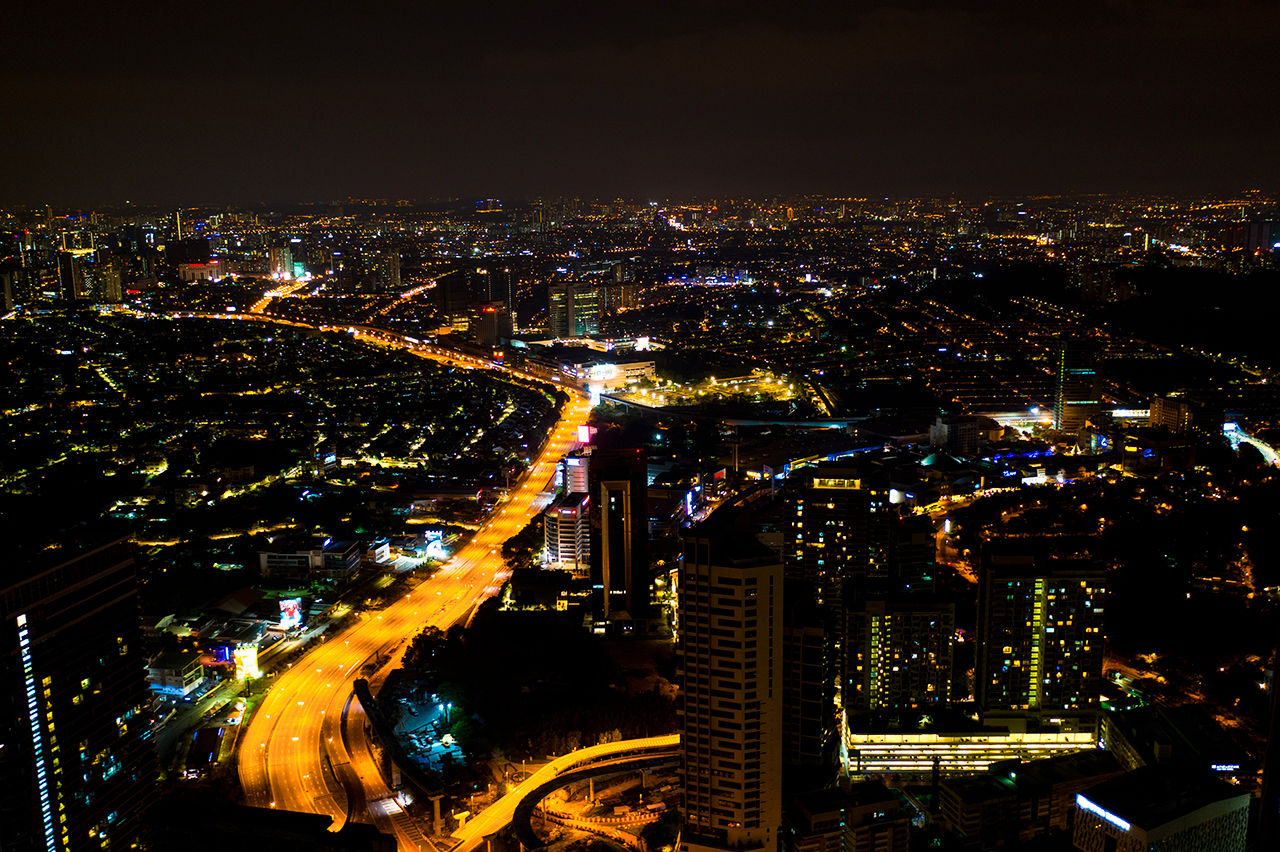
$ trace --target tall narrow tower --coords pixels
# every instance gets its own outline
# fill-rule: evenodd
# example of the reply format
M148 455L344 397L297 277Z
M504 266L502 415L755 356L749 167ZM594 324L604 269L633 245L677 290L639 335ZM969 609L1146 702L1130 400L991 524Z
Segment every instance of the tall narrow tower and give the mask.
M771 852L777 848L781 811L781 774L783 745L782 620L782 566L775 552L757 541L732 508L719 510L686 537L679 572L679 619L681 643L678 658L683 678L681 722L686 815L681 851L762 849Z
M52 566L36 566L23 580L0 588L0 634L5 644L0 663L0 777L6 793L0 800L0 848L60 852L64 850L126 849L138 836L142 811L150 801L157 775L155 754L144 738L148 733L148 695L138 646L137 583L129 545L121 540Z
M1089 417L1097 413L1100 403L1095 349L1091 343L1083 340L1061 340L1054 351L1054 367L1055 389L1053 424L1055 429L1078 433Z
M590 552L593 579L602 589L601 617L610 620L624 612L633 619L643 618L648 613L649 593L647 486L647 455L644 449L596 449L590 457L589 474L592 530Z

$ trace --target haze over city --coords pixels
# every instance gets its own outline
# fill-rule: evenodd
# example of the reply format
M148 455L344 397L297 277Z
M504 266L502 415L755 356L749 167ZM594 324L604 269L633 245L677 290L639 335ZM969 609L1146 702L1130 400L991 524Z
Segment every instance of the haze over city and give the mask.
M1276 166L1268 153L1280 130L1263 88L1280 10L1259 2L1119 2L1070 4L886 2L882 3L464 4L212 3L196 9L162 4L18 6L0 38L0 92L9 131L0 142L5 179L0 194L6 203L239 203L368 197L543 196L734 197L792 192L895 195L1225 191L1275 186Z

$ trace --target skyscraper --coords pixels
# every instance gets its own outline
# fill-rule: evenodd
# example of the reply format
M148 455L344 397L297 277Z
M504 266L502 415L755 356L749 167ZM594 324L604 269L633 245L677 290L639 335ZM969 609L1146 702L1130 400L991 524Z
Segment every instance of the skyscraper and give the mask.
M1104 648L1105 571L1090 563L1051 558L1044 548L1027 548L1018 542L988 544L981 569L979 603L981 646L976 688L980 707L985 716L1062 725L1064 730L1097 730L1098 690L1101 684Z
M268 255L269 274L274 278L281 279L293 278L293 261L292 250L289 244L270 248Z
M788 578L784 585L784 600L782 624L783 658L783 763L792 767L819 767L827 755L827 745L833 733L832 694L826 656L826 631L822 612L815 602L811 591L803 581Z
M374 254L372 266L378 292L398 292L401 287L401 258L398 250L393 249L378 252Z
M435 302L443 320L451 325L455 331L465 331L469 329L471 317L471 305L476 300L476 284L471 277L456 270L444 274L436 280L435 291Z
M148 729L148 695L137 640L137 582L129 545L123 541L103 546L56 565L37 570L27 578L0 590L6 649L0 660L0 776L7 794L0 798L0 848L8 850L124 849L133 841L157 776L154 753L143 738Z
M843 595L845 582L855 578L886 577L889 573L889 529L891 518L888 489L876 487L864 479L864 471L858 466L831 463L805 469L796 499L788 574L806 580L814 589L819 602L827 612L830 625L838 625L843 617Z
M679 569L679 664L682 677L681 722L686 821L681 837L681 852L709 849L776 849L781 818L782 703L782 644L778 626L782 603L782 567L776 555L752 536L733 507L719 510L686 537Z
M592 528L591 552L592 578L602 589L602 618L611 619L624 611L633 619L643 618L648 612L649 591L647 485L647 455L644 449L597 449L590 456L589 472Z
M602 288L574 283L550 285L548 292L549 307L548 332L550 336L560 338L583 337L598 333L600 316L604 308L605 299Z
M1097 413L1100 405L1095 349L1091 343L1083 340L1060 340L1054 351L1054 366L1055 388L1053 425L1055 429L1071 432L1079 432L1089 417Z
M954 628L954 603L917 594L870 594L857 596L848 608L846 638L846 682L842 690L844 708L850 712L898 711L937 707L950 701Z

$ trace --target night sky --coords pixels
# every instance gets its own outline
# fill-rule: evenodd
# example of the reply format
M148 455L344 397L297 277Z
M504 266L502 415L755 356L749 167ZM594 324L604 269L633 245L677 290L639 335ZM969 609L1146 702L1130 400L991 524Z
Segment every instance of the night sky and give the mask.
M644 198L787 194L1027 194L1045 192L1275 190L1280 167L1280 116L1275 88L1280 61L1280 2L944 2L663 2L398 2L87 2L9 3L0 32L0 203L209 203L379 197L625 195Z

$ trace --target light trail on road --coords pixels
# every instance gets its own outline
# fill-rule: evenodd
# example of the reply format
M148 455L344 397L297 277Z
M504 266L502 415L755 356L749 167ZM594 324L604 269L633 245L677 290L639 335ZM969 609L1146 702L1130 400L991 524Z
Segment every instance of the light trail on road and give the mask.
M371 821L368 804L391 795L363 741L357 702L348 721L350 753L342 729L343 712L352 693L352 683L368 663L384 664L427 624L445 629L465 618L480 601L493 594L507 577L500 549L506 540L520 531L551 500L547 483L552 479L558 459L576 447L576 426L585 421L591 406L582 395L573 391L541 452L488 520L448 563L402 598L380 611L365 612L354 624L323 641L278 676L242 735L237 769L248 805L326 814L335 818L331 828L336 831L348 820ZM403 341L402 347L423 357L463 365L467 356L443 356ZM390 333L379 336L384 343L397 344ZM401 834L402 848L413 848ZM523 379L536 378L501 370Z

